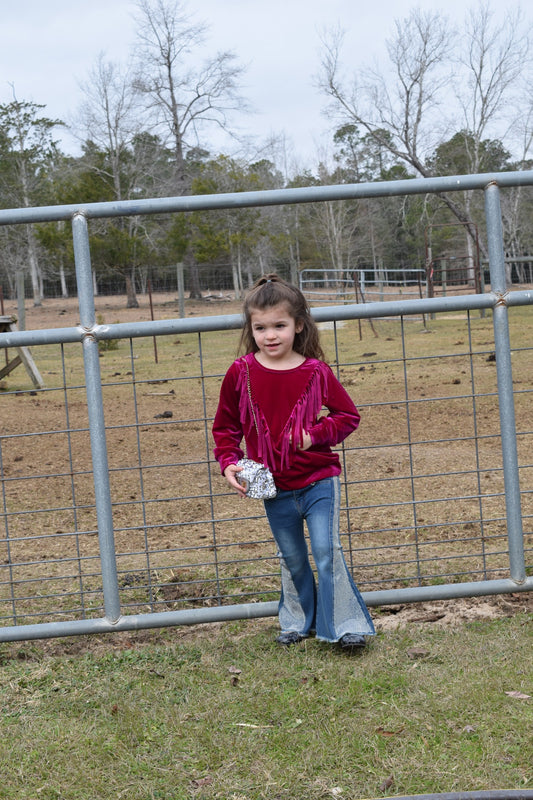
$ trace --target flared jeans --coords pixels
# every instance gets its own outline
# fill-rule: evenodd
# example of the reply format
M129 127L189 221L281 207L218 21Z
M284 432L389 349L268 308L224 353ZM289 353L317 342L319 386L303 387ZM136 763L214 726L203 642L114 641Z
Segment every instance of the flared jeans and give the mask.
M279 608L279 620L282 631L295 631L306 637L314 630L318 639L335 643L346 633L374 635L375 629L365 603L348 570L340 541L339 521L340 501L340 479L336 476L318 481L302 489L289 491L279 491L275 498L264 501L267 517L277 546L281 567L281 594ZM310 562L303 522L307 525L312 555L315 563L318 581L316 581Z

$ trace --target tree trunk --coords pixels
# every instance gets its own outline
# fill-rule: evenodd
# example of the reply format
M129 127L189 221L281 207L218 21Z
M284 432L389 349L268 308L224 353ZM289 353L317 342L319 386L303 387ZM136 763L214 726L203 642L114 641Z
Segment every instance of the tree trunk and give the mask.
M232 251L232 264L233 282L235 297L235 299L240 299L242 295L243 284L242 271L241 247L237 243L236 259L234 254Z
M63 298L68 298L68 290L65 275L63 263L61 260L60 265L60 276L61 294Z
M32 287L34 306L39 307L42 305L42 298L39 277L39 270L33 229L31 225L28 228L28 257L29 261Z
M127 308L138 308L139 306L135 291L134 278L134 272L133 268L131 273L127 273L125 277L126 282L127 304Z
M188 248L184 260L185 266L189 269L190 291L189 298L191 299L202 300L202 295L198 267L193 254L190 248Z

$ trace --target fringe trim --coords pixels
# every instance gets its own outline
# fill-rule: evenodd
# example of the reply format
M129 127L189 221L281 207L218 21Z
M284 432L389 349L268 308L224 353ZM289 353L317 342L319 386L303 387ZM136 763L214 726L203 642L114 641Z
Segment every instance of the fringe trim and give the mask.
M323 405L323 400L326 385L324 372L321 368L321 362L317 360L316 365L303 392L294 407L282 431L279 442L281 471L290 466L291 453L296 451L303 441L303 432L309 430L316 422ZM257 423L258 457L272 470L276 470L274 451L270 431L259 406L254 398L255 419ZM246 366L244 360L248 356L244 356L242 367L238 381L237 388L239 392L239 415L244 426L249 430L255 429L255 422L250 406L250 399L248 394Z

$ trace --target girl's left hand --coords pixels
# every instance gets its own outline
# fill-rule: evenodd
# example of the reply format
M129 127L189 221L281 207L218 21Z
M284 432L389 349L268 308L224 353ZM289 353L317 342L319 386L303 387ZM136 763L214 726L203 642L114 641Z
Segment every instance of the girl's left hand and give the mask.
M302 441L297 447L298 450L304 451L308 450L311 446L312 442L310 434L306 431L302 431Z

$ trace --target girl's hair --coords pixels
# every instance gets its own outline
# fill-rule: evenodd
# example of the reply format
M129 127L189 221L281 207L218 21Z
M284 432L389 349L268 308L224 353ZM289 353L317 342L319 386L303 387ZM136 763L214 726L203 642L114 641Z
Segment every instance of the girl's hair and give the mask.
M244 324L240 341L240 352L249 353L258 351L252 332L251 315L254 310L262 311L284 303L290 315L296 323L302 323L302 330L295 335L293 349L305 357L316 358L324 361L325 357L320 342L319 332L315 322L311 315L309 306L303 294L298 288L284 280L274 273L270 273L258 279L252 288L245 297L243 309L244 315Z

